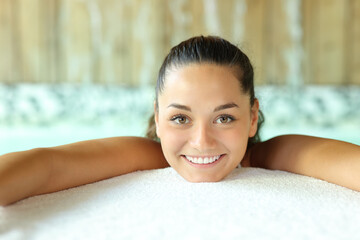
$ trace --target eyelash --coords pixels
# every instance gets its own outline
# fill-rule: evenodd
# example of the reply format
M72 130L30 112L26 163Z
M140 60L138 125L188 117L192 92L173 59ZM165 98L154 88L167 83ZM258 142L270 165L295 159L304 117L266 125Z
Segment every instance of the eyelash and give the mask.
M224 115L220 115L220 116L216 118L215 123L222 124L228 124L236 120L233 116L225 114ZM188 117L184 115L178 114L180 115L176 115L171 118L170 121L175 122L177 124L182 125L188 123L189 121ZM225 118L229 120L230 121L224 122L226 123L217 122L217 121L222 118ZM179 120L181 118L185 119L185 123L180 123Z
M224 123L221 123L221 122L218 124L228 124L236 120L233 116L225 114L224 115L220 115L220 116L216 118L215 122L216 122L220 119L223 118L227 118L229 120L231 120Z
M181 123L177 121L181 118L183 118L187 120L185 121L189 121L187 116L179 114L180 115L176 115L171 118L170 121L175 122L175 123L180 125L185 124L187 123Z

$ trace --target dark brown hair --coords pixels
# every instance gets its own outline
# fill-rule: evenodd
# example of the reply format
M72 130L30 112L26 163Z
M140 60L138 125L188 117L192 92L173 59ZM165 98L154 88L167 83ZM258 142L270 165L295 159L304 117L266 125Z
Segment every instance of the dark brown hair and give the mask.
M226 40L219 37L213 36L203 37L205 36L199 36L197 37L193 37L183 42L172 48L166 57L159 71L156 87L156 95L155 99L156 109L158 108L158 97L163 90L166 76L169 70L187 65L193 63L212 63L223 66L228 66L234 68L237 74L243 93L249 94L251 107L253 105L255 100L254 85L254 74L252 65L248 57L237 47ZM154 140L159 141L156 132L154 113L149 120L149 125L147 130L146 137ZM248 139L248 148L260 141L259 130L264 121L264 117L261 111L259 111L258 128L257 132L254 137Z

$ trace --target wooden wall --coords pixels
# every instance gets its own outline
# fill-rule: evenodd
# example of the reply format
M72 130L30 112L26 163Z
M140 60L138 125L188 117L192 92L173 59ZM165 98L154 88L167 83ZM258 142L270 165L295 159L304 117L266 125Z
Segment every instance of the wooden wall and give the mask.
M240 46L251 58L256 70L256 80L258 84L360 84L360 0L354 0L124 0L0 0L0 82L5 83L25 82L30 83L93 83L137 85L142 84L153 84L162 61L170 47L193 35L219 35Z

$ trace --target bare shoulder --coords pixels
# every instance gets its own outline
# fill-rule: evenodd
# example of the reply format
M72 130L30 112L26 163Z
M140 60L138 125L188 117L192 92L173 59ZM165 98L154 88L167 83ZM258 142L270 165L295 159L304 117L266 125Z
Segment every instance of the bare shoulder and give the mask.
M353 154L359 154L360 147L350 143L337 140L305 135L281 135L262 142L258 143L249 150L250 162L251 166L282 170L293 170L293 168L302 164L308 164L308 162L317 163L322 159L324 155L328 156L328 154L323 154L333 152L332 157L344 155L344 153Z
M281 169L285 162L279 160L283 159L296 156L300 153L298 150L301 145L300 149L305 149L304 146L310 146L315 142L319 142L320 138L310 136L302 135L291 135L280 135L267 140L262 142L257 143L249 149L247 154L249 159L249 164L253 167L259 167L273 169ZM306 148L309 149L309 147Z

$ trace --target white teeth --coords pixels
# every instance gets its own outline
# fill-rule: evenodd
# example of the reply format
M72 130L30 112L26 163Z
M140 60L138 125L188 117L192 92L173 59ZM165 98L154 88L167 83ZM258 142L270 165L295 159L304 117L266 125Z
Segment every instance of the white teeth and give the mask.
M208 164L214 162L219 159L221 155L217 155L219 156L207 157L204 158L200 157L195 157L185 156L188 160L194 163L201 164Z

